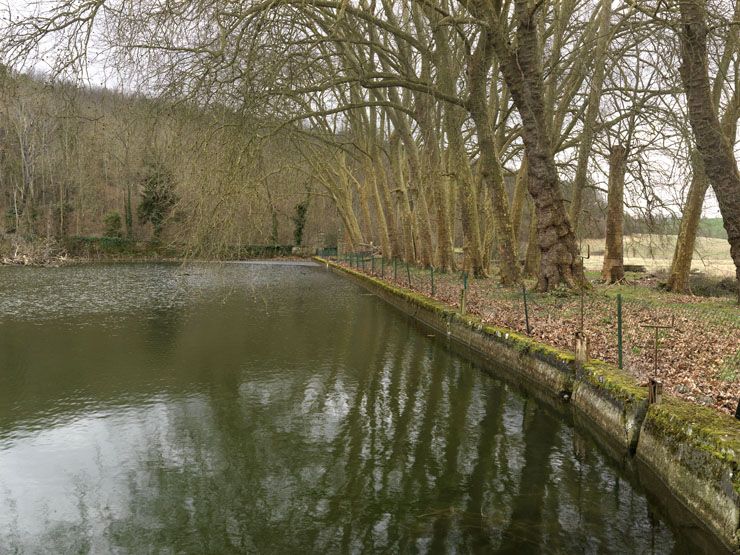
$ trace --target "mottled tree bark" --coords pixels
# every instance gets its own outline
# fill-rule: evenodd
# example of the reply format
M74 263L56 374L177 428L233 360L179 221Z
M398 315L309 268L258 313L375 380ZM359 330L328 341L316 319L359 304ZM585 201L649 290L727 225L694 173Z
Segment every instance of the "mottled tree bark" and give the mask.
M398 211L392 202L388 180L388 175L385 167L381 164L379 164L377 185L379 190L380 199L386 216L386 220L388 227L389 251L382 253L389 258L395 258L400 256L402 252L399 235L400 237L398 222Z
M626 166L626 149L619 144L612 147L609 159L609 170L608 203L606 225L606 246L601 275L606 282L611 284L621 281L624 277L623 244L623 195Z
M448 156L449 170L456 188L460 206L460 210L464 241L464 248L466 263L476 277L485 277L487 273L483 262L477 196L472 173L462 134L462 127L465 117L465 110L459 106L447 104L444 109L444 126L448 144Z
M733 147L723 133L712 97L708 71L706 12L706 2L702 0L679 0L682 27L679 33L682 60L680 72L686 94L690 121L698 151L701 155L707 176L715 192L728 236L731 253L736 269L736 278L740 286L740 173L734 156Z
M692 178L683 212L667 285L671 291L684 293L688 290L690 271L697 232L700 220L703 203L709 183L700 160L693 160L692 165ZM698 153L694 156L698 158Z
M354 204L352 192L352 187L349 182L349 177L344 169L343 158L341 154L337 156L336 165L339 170L336 174L339 182L336 190L329 187L330 192L334 199L345 227L350 243L350 250L355 251L359 249L364 240L358 220L354 210Z
M487 276L487 270L483 262L482 248L477 196L472 172L462 133L462 127L467 115L464 107L448 103L444 106L443 127L447 139L449 172L456 188L459 201L464 240L464 249L466 262L476 277ZM435 54L435 64L437 68L437 79L442 91L451 96L456 94L456 76L452 62L452 57L449 51L449 39L444 26L438 26L435 32L436 49ZM432 10L429 15L435 22L441 16Z
M417 211L419 224L419 232L421 245L420 252L420 263L425 267L435 265L433 232L432 228L428 202L427 197L427 184L423 182L423 175L420 170L415 181L416 198L415 207Z
M420 263L425 266L434 264L433 235L430 222L429 211L426 194L427 185L424 181L424 174L421 164L418 149L410 128L409 122L405 114L400 114L392 119L399 134L400 139L404 147L405 158L408 164L409 174L407 189L416 222L416 236L418 240L416 247L416 253ZM401 101L395 91L389 91L389 97L400 105Z
M583 282L583 273L575 237L565 207L555 163L549 128L544 112L543 79L540 66L539 43L535 17L535 8L531 8L526 0L517 0L515 9L517 42L515 46L507 40L507 33L492 8L492 24L497 29L492 35L502 74L511 92L513 100L522 120L522 135L529 166L529 190L534 202L538 225L538 244L540 251L540 265L538 277L538 290L547 291L561 284L572 287L580 286Z
M527 191L528 165L525 155L516 176L514 191L512 197L511 209L513 233L518 247L519 243L519 236L523 211L526 200Z
M688 292L689 279L695 244L704 201L709 184L700 154L694 151L691 155L692 178L683 212L667 286L673 292ZM737 120L740 111L740 88L736 88L732 99L726 108L721 124L723 133L731 145L735 143ZM715 82L715 89L720 90L719 86Z
M452 228L450 224L450 217L448 212L449 200L448 182L442 174L442 158L437 147L435 152L430 152L426 158L429 160L427 178L432 185L434 211L437 236L437 243L438 265L440 269L447 271L455 270L455 264L453 252Z
M670 290L676 292L684 292L688 290L689 278L695 242L700 220L703 204L709 184L703 165L700 154L692 149L691 156L692 178L683 212L667 285ZM736 54L739 33L736 26L728 26L726 38L712 88L713 106L717 109L730 66ZM740 113L740 88L736 83L732 97L725 108L721 121L722 132L731 145L735 143L737 120ZM740 1L735 0L734 21L740 20Z
M391 246L390 235L388 221L389 216L382 201L380 188L374 163L371 160L366 166L366 179L370 180L375 208L377 215L377 223L379 230L380 240L383 253L387 253L392 251Z
M537 277L539 273L540 261L540 251L537 238L537 231L538 227L537 220L537 216L535 211L534 204L530 198L529 205L529 209L530 223L528 233L528 240L525 261L525 274L531 277Z

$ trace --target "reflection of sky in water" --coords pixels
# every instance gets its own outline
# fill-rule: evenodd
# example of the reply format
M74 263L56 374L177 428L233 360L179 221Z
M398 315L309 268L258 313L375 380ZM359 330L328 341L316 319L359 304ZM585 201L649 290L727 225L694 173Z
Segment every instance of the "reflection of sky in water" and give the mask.
M674 546L672 534L661 520L653 517L646 500L589 445L575 454L576 431L558 416L444 350L375 298L359 295L356 288L318 268L227 265L223 266L122 265L11 273L0 289L1 343L11 367L0 374L0 553L20 546L30 551L139 552L362 551L370 550L473 551L509 547L518 551L557 550L668 552ZM26 305L13 300L13 290L26 297Z
M131 476L131 468L146 456L146 451L153 444L160 446L161 464L173 468L181 467L187 459L186 445L172 443L168 438L172 435L168 415L172 408L167 399L154 399L147 406L117 409L114 413L101 412L81 415L69 423L39 431L31 435L0 443L0 498L5 506L15 507L13 512L0 512L0 529L15 530L22 536L39 536L57 523L81 521L89 511L102 513L109 518L119 518L125 513L129 499L126 483ZM202 399L190 398L177 401L178 410L198 418L208 418L208 407Z

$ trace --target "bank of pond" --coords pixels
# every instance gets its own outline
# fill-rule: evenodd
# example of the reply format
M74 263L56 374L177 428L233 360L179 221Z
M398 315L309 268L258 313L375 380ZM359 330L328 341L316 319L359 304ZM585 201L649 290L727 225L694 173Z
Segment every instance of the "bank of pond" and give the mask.
M478 551L660 553L715 552L723 547L718 539L656 486L662 483L602 442L596 430L556 396L550 398L493 361L475 354L401 313L382 299L318 264L103 264L48 268L0 268L0 518L0 552L321 552L371 551L430 552Z

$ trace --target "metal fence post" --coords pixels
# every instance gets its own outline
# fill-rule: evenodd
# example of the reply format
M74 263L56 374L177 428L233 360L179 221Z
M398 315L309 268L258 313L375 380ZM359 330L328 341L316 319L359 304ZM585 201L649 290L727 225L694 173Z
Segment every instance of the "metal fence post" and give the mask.
M618 365L620 369L623 368L623 346L622 323L622 298L621 294L617 294L617 331L618 353Z
M435 295L435 291L434 272L434 267L430 266L431 289L431 294L433 298Z
M468 278L467 272L463 270L462 274L463 280L463 285L461 289L460 300L460 311L463 316L466 312L466 300L467 280L467 276Z
M525 321L526 331L528 335L531 333L528 312L528 307L527 298L526 287L524 283L522 283L522 289L524 305Z
M672 313L670 325L648 324L642 324L641 327L654 329L654 359L653 374L649 381L649 404L656 403L660 403L663 387L663 383L657 380L658 360L659 336L659 330L664 329L672 329L675 324L675 319Z
M411 285L411 279L409 263L407 260L406 265L407 274L408 282L408 286L410 289Z
M574 349L576 362L584 363L588 361L589 355L588 339L585 334L584 325L585 297L586 282L584 273L584 281L580 287L580 314L579 329L574 335ZM581 271L583 274L584 260L590 258L590 245L587 245L587 255L583 257L582 250L582 243L579 249L581 261Z
M395 257L393 260L394 281L398 280L397 279L397 260Z
M384 280L384 265L385 267L384 260L384 256L382 256L381 259L381 276Z
M374 255L371 255L371 271L374 275L375 271L375 259Z

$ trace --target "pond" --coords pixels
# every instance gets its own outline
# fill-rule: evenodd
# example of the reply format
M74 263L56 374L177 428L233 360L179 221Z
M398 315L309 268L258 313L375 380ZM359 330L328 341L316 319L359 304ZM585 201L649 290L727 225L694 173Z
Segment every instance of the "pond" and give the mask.
M214 265L119 264L47 268L0 268L0 552L119 553L459 552L666 553L683 551L682 532L666 522L635 481L575 429L566 411L557 411L461 357L380 300L318 266L250 263Z

